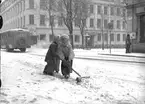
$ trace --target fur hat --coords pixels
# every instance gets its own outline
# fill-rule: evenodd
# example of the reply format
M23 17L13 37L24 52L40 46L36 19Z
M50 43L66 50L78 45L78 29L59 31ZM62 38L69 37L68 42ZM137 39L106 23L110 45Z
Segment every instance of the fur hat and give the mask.
M54 42L58 42L60 38L60 35L55 35L53 41Z
M61 34L60 40L63 46L64 45L69 45L69 36L65 34L63 34L62 36Z

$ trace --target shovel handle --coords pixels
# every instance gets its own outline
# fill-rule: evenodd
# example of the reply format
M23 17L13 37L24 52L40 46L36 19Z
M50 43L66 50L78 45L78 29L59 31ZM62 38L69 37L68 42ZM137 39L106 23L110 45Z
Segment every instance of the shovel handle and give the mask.
M82 76L76 71L72 68L73 71L80 77Z

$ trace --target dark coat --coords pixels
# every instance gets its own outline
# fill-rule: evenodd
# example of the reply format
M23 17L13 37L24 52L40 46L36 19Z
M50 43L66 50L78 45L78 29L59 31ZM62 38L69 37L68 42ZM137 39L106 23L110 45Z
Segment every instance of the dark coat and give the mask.
M56 70L59 71L59 65L60 61L58 55L57 54L58 44L55 42L54 42L50 45L45 58L45 62L47 62L47 66L46 64L44 71L47 73L53 73L55 69Z
M126 53L130 53L130 51L131 41L129 36L127 36L126 41Z

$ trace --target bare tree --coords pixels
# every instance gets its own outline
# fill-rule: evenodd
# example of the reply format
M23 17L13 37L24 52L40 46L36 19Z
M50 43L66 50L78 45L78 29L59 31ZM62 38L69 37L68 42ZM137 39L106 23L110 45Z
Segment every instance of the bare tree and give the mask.
M71 40L72 48L74 48L73 37L73 22L76 15L75 13L75 9L74 4L75 6L75 1L78 1L76 0L59 0L59 4L58 2L59 6L57 6L62 8L58 8L60 9L58 11L63 19L64 23L68 29L69 30L69 34L71 35L69 35Z
M82 21L78 23L79 28L80 26L81 34L84 35L84 32L86 19L88 16L88 7L87 2L88 4L87 0L59 0L59 1L58 5L59 4L58 8L59 6L58 13L59 11L60 15L63 19L64 23L65 24L69 31L71 42L73 48L74 48L73 37L73 27L74 21L77 17L78 20L80 20ZM84 44L84 40L83 38L83 42Z
M88 0L77 0L76 4L76 8L75 13L76 11L76 16L75 20L77 24L77 25L80 29L80 31L82 38L82 48L84 48L84 37L86 25L86 21L89 16L90 16L89 7L90 5L88 4L90 4Z
M51 28L53 38L52 36L53 39L54 36L54 25L55 25L54 21L56 17L57 17L55 13L57 12L57 7L56 9L57 4L57 0L43 0L42 2L44 3L40 3L40 8L41 8L48 11L48 14L49 18L48 16L49 22L49 24ZM47 20L47 17L46 18Z

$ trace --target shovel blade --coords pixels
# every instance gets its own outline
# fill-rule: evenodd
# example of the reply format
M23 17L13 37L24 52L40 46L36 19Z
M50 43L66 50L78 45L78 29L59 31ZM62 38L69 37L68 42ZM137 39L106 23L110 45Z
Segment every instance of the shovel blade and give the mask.
M90 78L90 76L82 76L84 77L80 77L83 78Z

